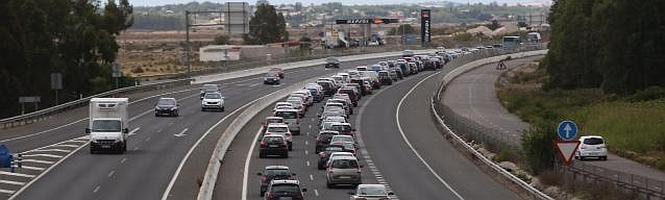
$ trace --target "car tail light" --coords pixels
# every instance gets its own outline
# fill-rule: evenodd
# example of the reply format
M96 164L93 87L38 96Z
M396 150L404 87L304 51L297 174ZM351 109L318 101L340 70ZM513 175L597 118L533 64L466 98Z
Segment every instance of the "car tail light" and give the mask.
M581 149L586 149L586 145L585 147L584 145L579 148Z
M261 178L261 182L264 183L268 182L267 181L267 178L265 176Z
M266 142L265 141L261 141L260 145L263 149L264 148L268 146Z
M275 195L274 197L272 193L268 193L266 199L271 200L275 198Z

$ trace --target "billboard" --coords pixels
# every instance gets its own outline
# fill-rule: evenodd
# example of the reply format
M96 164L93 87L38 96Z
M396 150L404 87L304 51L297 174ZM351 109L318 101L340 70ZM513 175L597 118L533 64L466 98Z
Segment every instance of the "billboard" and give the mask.
M222 11L224 15L224 24L228 32L232 34L243 34L249 32L249 18L251 15L249 5L247 2L228 2L223 6Z
M227 45L211 45L207 46L199 48L199 59L201 62L218 61L230 61L239 60L241 52L241 47L237 46Z
M423 9L422 11L421 9L421 42L422 46L427 46L431 41L431 10L427 9Z

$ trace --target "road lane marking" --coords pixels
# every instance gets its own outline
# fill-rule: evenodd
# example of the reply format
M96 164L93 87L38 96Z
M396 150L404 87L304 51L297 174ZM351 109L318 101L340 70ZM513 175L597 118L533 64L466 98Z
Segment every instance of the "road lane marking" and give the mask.
M141 128L142 127L138 127L134 129L128 134L128 136L132 136L136 134L137 134L137 133Z
M64 156L49 154L26 154L21 156L28 158L33 157L41 157L54 158L58 159L63 157Z
M60 152L67 153L71 152L70 150L56 149L37 149L30 151L33 152Z
M136 146L133 150L135 151L139 149L138 145L137 148Z
M305 141L305 145L308 145L309 143L306 139Z
M310 166L310 161L306 161L306 165L309 166Z
M11 194L12 194L16 191L10 190L0 189L0 193Z
M38 163L39 164L54 164L54 162L50 161L39 160L35 159L23 159L22 162Z
M262 83L256 83L251 85L250 84L249 88L255 87L259 85L260 84Z
M319 193L317 189L314 189L315 196L317 196L318 198L319 194Z
M150 137L148 137L144 140L147 142L152 138Z
M267 96L269 96L281 91L275 91L264 96L249 102L234 110L208 129L195 143L195 144L191 146L189 150L185 155L185 156L181 161L173 176L172 176L170 181L162 196L161 200L166 200L177 178L189 157L197 146L211 133L213 129L217 128L221 123L225 121L230 117L234 115L238 112L244 109ZM246 195L243 195L243 199L246 199ZM245 183L242 187L246 187ZM257 142L253 142L254 145ZM248 172L245 170L245 174ZM259 139L253 140L255 141ZM244 176L247 177L247 175ZM247 192L242 192L245 193Z
M306 150L304 151L305 155L308 155L309 151L308 153L308 150Z
M64 147L77 148L81 146L79 145L63 144L62 144L57 144L59 145L55 145L51 147Z
M100 188L99 184L98 186L95 187L93 191L93 193L96 193Z
M247 191L249 167L252 153L255 147L257 142L255 141L258 141L263 129L263 127L260 127L255 136L253 140L251 140L251 144L246 157L244 168L243 182L242 191L242 200L247 200Z
M36 176L33 175L24 174L20 173L8 172L4 171L0 171L0 175L16 176L19 177L32 178Z
M35 136L41 135L41 134L49 132L66 127L86 120L89 118L85 118L66 124L53 128L42 131L35 133L17 137L0 140L0 143L6 143L12 141L18 140Z
M4 184L15 185L21 186L25 184L25 182L14 181L6 180L0 180L0 184Z
M21 168L24 169L32 170L37 171L41 171L45 170L45 168L39 167L30 166L22 165Z
M180 133L176 134L174 134L175 137L179 137L186 136L186 132L188 131L188 128L183 129Z
M127 158L125 157L121 159L120 163L122 164L127 161Z
M111 177L115 174L115 170L112 170L112 172L111 170L107 176L108 177L110 178Z
M310 173L309 177L312 182L314 179L313 175L311 174Z
M415 89L425 81L432 77L442 72L440 71L424 78L414 85L400 100L397 106L396 113L395 115L396 119L397 126L403 140L416 156L437 179L460 200L464 200L464 198L451 187L451 185L442 178L424 159L414 147L410 142L406 136L402 127L400 121L399 113L404 101Z

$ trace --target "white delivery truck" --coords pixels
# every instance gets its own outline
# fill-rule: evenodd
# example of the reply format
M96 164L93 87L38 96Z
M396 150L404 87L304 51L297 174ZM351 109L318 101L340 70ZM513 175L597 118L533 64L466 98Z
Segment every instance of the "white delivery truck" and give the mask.
M91 98L89 105L89 124L86 133L89 133L90 143L90 150L91 154L103 151L108 151L118 153L122 153L126 152L127 146L127 137L129 125L128 110L128 98Z

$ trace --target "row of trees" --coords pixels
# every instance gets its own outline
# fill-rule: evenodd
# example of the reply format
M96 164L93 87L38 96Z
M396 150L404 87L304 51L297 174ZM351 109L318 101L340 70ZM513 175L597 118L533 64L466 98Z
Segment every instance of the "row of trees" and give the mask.
M627 94L652 86L660 86L665 85L665 43L664 33L665 21L665 3L654 0L637 1L627 0L555 0L548 19L552 27L552 34L549 53L546 57L544 64L550 77L547 87L569 89L578 88L601 87L606 93Z
M114 38L122 31L131 26L132 7L127 0L121 0L117 3L113 0L108 0L104 5L96 1L45 0L9 0L0 2L0 62L0 116L4 117L17 114L20 107L17 101L19 96L41 96L42 105L52 105L54 94L50 87L50 73L57 72L63 75L63 89L60 93L60 101L73 99L81 95L88 95L113 88L111 73L111 64L116 58L116 54L119 47Z

